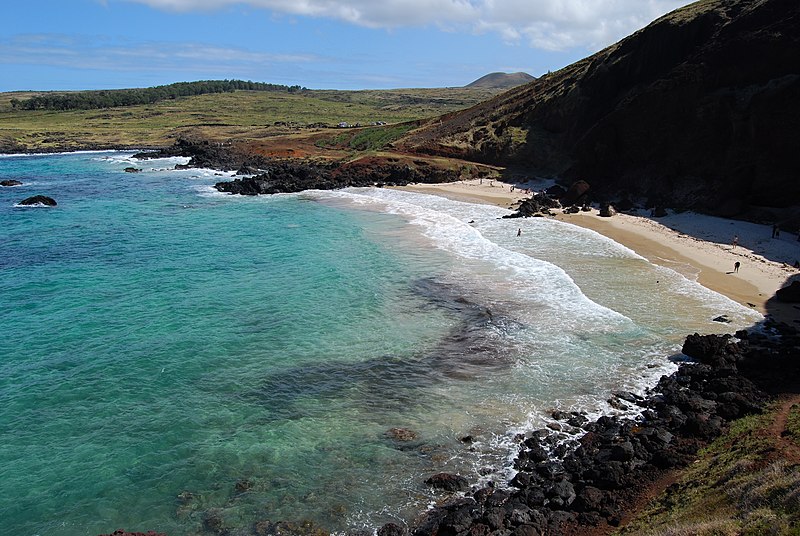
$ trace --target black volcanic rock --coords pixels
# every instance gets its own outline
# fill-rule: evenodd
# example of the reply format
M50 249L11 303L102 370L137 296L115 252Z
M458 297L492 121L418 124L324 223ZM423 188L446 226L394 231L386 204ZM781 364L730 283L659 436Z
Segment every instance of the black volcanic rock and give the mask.
M458 171L429 166L423 162L416 163L413 167L407 164L378 162L364 162L315 164L297 160L266 162L261 167L268 172L250 177L237 178L232 181L216 182L215 187L218 191L243 195L251 195L298 192L309 189L331 190L347 187L381 186L386 185L404 185L416 182L436 183L441 182L452 182L460 178Z
M503 216L503 218L507 218L530 217L539 214L549 214L551 209L561 208L561 204L555 199L546 194L536 194L531 197L523 200L520 204L515 212L509 215Z
M561 201L564 206L581 205L586 203L589 195L590 186L586 181L578 180L571 184L567 191L561 196Z
M189 163L184 165L176 165L176 169L197 168L206 168L227 171L233 171L245 167L260 168L267 162L266 158L250 153L244 148L228 143L223 143L201 140L179 139L174 145L153 151L147 151L134 154L134 158L146 160L158 158L179 157L190 157Z
M601 217L610 217L615 216L617 212L611 204L605 203L601 205L598 215Z
M395 523L387 523L380 528L377 532L377 536L406 536L407 532L405 528Z
M19 186L23 184L21 181L12 179L10 180L6 180L0 181L0 186L6 187Z
M438 473L425 480L426 484L434 488L452 492L463 491L469 488L469 482L463 476L446 473Z
M624 392L614 393L619 398L633 401L643 410L636 419L604 416L583 425L586 433L576 439L564 441L563 433L546 430L532 432L521 442L514 466L517 471L509 490L500 490L491 485L474 491L459 499L450 499L427 511L412 527L412 536L431 536L443 534L518 534L522 526L531 534L582 534L590 527L618 526L636 491L642 491L666 470L687 465L700 447L720 434L728 421L752 413L760 412L769 398L730 363L746 363L750 373L784 374L785 364L775 358L775 348L753 346L747 333L742 332L734 339L728 335L692 335L685 340L684 351L702 362L681 365L678 371L662 378L646 397ZM785 325L781 329L787 341L795 340L797 331ZM795 360L797 350L789 344L787 359ZM553 418L564 419L571 415L554 411Z
M37 195L35 196L29 197L19 202L19 205L29 206L36 205L43 205L52 207L57 206L57 202L52 198L47 196L41 195Z

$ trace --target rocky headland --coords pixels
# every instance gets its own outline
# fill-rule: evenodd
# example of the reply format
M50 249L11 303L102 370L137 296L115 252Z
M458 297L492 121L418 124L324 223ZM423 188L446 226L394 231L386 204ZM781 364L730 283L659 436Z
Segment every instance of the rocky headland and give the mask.
M800 190L792 164L800 146L795 130L800 121L800 5L794 0L707 0L691 4L661 18L627 38L587 58L471 108L438 118L411 133L395 145L405 150L508 167L508 174L548 176L571 182L581 179L591 184L595 202L616 201L625 196L658 205L688 209L728 217L784 222L795 230L800 222Z
M800 366L796 357L800 344L800 335L793 327L768 321L756 331L738 331L735 335L695 335L688 336L681 352L692 361L681 364L678 371L662 378L645 398L626 392L614 392L612 403L621 408L637 408L638 418L603 417L591 422L581 413L553 412L554 426L522 435L514 464L517 474L509 483L490 484L444 500L407 527L388 523L377 532L382 536L482 535L531 536L555 534L605 533L620 524L638 497L670 470L684 467L694 460L699 449L721 434L731 421L748 414L761 412L772 395L786 389L786 379L796 382ZM446 491L464 491L467 486L463 478L456 475L436 475L427 483Z
M219 181L214 187L221 192L243 195L252 195L299 192L310 189L328 190L349 187L378 186L399 186L415 183L448 183L467 177L489 176L490 170L474 165L467 171L460 166L448 167L434 166L422 158L409 161L391 157L367 157L352 161L335 161L268 158L248 151L241 146L218 144L205 141L179 140L175 145L155 151L137 153L134 158L147 159L179 156L191 158L187 165L177 165L182 168L207 168L225 171L233 171L242 176L231 181Z

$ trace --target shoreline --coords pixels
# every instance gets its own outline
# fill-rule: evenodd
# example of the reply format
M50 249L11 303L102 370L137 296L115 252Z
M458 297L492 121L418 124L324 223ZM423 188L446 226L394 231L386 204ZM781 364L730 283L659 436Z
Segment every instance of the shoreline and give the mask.
M755 306L770 310L770 315L775 319L772 303L767 304L772 294L764 294L784 276L789 277L799 272L772 261L759 261L757 253L741 247L734 251L732 247L685 235L644 217L621 214L611 218L600 218L595 211L573 215L559 215L556 219L596 231L632 249L655 264L668 267L726 296L732 295L713 287L731 282L730 293L741 292L741 299L747 299L754 294L762 298ZM588 488L577 482L573 485L554 470L551 476L543 475L544 470L557 469L549 464L533 463L536 457L556 446L549 441L550 436L536 435L541 431L528 433L517 457L523 476L513 485L525 492L512 495L486 488L474 493L476 503L483 508L496 508L496 504L510 505L515 501L513 510L509 509L509 520L499 519L509 527L527 515L533 525L538 506L537 489L546 489L547 500L556 505L559 500L569 507L576 499L587 511L576 517L582 527L601 522L604 517L616 521L629 510L623 506L625 498L613 499L613 508L605 503L610 500L610 492L599 499L593 496L595 488L582 494ZM477 179L453 183L406 186L398 189L439 195L460 201L487 203L509 209L530 195L523 188L511 193L509 185L484 179L482 184ZM596 442L591 446L611 457L625 457L624 463L628 462L627 442L640 447L636 442L642 434L640 430L631 431L628 424L613 417L603 417L582 427L595 437L613 432L616 437L613 442ZM764 279L744 280L714 269L712 264L717 261L731 263L730 259L712 256L709 262L701 262L693 255L704 244L720 250L724 254L730 247L732 258L747 259L747 265L758 262L766 264L753 271ZM613 394L619 402L638 407L655 403L630 393ZM472 508L467 501L446 502L442 509L455 515ZM554 514L547 513L547 520L554 523L575 522L576 518L570 518L564 514L565 510L550 508ZM673 460L668 448L662 445L652 449L651 455L658 456L659 463L672 464ZM659 424L648 431L647 437L661 437L672 433L666 424ZM581 471L588 472L600 468L604 473L613 474L603 466L592 467L587 461L570 458L569 463L580 463ZM700 426L707 422L705 414L696 411L697 419L691 422ZM569 419L578 417L572 414L563 414L559 420L570 426ZM517 509L524 497L533 510ZM620 482L608 485L628 484L628 477L619 473ZM625 449L619 446L619 437L626 439ZM703 272L712 281L709 285L703 282ZM649 251L653 257L644 255L640 249ZM720 356L710 355L706 358L712 360ZM706 431L711 437L716 429ZM677 456L691 456L681 451ZM789 317L779 313L780 318L784 320ZM654 226L649 235L647 226ZM642 245L633 245L637 239ZM728 378L726 370L721 377ZM749 404L758 402L756 397ZM615 472L618 466L610 466ZM675 459L676 467L681 460ZM745 410L744 406L734 411ZM717 398L707 398L715 402Z
M774 299L775 291L788 284L790 279L800 274L800 270L789 265L793 258L800 259L800 243L791 235L770 243L759 238L771 236L769 226L688 213L658 220L621 213L609 218L599 217L597 209L587 212L555 215L557 220L595 231L627 247L654 264L671 269L711 290L723 295L744 306L755 310L780 322L800 324L800 309L789 303L779 303ZM531 196L520 188L511 193L509 185L489 185L491 181L467 180L453 183L408 185L398 189L441 196L457 201L490 204L513 209L521 200ZM757 251L756 244L763 250L781 248L772 254L773 257L782 255L786 260L782 262L771 260ZM702 238L678 230L681 226L704 227ZM736 234L741 235L740 244L735 247L728 240ZM738 272L734 272L734 262L739 262L741 266Z
M420 516L409 529L390 523L378 530L379 536L406 535L418 536L502 529L518 534L583 534L603 536L636 524L650 522L644 507L684 476L688 466L703 460L700 450L725 432L731 422L750 414L763 412L775 395L797 392L795 360L800 334L789 322L800 322L799 309L792 304L776 304L775 291L797 276L798 270L773 259L782 254L800 254L800 239L792 235L779 241L771 237L769 226L686 213L655 221L646 217L621 214L602 219L597 210L570 215L559 214L555 219L597 232L631 249L654 264L669 268L709 289L766 315L752 327L765 326L777 339L751 327L734 335L688 335L681 351L693 361L681 364L676 372L664 376L642 397L626 392L613 392L611 396L639 412L639 418L604 416L583 424L578 414L554 412L558 427L529 431L519 437L520 445L513 464L517 471L508 488L474 487L461 498L450 496ZM451 184L400 186L401 190L445 196L450 199L513 208L520 200L507 189L489 190L472 180ZM563 444L556 436L573 425L584 433ZM723 242L732 227L748 248ZM733 262L741 263L741 272L733 272ZM748 478L754 481L760 476L747 470Z

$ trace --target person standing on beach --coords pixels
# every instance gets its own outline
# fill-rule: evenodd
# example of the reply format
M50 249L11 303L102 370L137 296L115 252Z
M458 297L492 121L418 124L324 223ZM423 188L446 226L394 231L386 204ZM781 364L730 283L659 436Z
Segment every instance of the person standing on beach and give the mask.
M519 236L517 237L521 236L521 228L518 228L517 236Z
M732 250L733 249L735 249L738 244L739 237L737 236L739 235L734 235L732 244L733 244Z
M741 262L737 261L734 264L734 273L738 273L739 267L740 267L740 263Z

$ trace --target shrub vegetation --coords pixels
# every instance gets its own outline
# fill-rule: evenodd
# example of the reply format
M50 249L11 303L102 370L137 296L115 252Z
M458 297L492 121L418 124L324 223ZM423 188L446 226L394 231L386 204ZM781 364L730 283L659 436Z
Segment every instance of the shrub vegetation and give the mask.
M65 93L45 93L23 100L11 99L12 108L26 110L85 110L150 104L175 98L216 93L229 93L237 90L283 92L295 93L307 89L296 85L292 86L237 80L209 80L205 81L183 82L146 88L88 91Z

